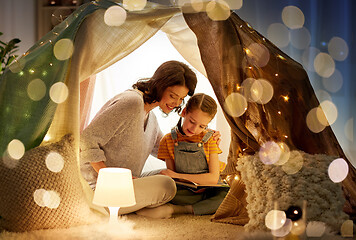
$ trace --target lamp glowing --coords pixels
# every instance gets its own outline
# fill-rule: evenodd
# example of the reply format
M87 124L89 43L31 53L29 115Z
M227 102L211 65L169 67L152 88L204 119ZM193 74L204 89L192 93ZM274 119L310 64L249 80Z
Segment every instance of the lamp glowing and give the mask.
M133 185L132 176L131 170L123 168L103 168L99 170L99 172L96 187L94 194L93 203L100 206L108 207L110 212L110 218L109 223L117 223L118 213L120 207L127 207L132 206L136 204Z

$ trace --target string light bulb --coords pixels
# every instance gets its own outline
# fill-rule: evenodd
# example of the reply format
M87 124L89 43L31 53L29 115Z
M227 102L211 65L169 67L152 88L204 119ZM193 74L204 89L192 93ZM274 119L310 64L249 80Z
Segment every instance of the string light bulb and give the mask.
M289 101L289 96L287 94L286 96L282 96L282 97L286 103L287 102Z
M277 57L283 60L286 60L284 57L278 54Z

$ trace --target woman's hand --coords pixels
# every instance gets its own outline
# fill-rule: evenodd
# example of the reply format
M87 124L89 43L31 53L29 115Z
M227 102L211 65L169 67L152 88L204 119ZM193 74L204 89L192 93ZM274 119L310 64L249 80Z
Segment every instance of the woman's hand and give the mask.
M165 169L161 171L160 174L168 176L172 178L179 178L179 174L169 169Z

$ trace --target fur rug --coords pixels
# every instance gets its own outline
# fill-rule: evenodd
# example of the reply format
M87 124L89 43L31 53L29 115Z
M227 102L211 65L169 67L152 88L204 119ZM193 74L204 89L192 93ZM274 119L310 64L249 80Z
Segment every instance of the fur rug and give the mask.
M238 159L238 163L237 170L241 172L241 179L246 184L247 198L247 209L250 219L249 223L245 225L245 230L250 231L266 231L265 218L268 212L274 208L274 204L278 202L278 208L282 210L287 210L289 206L298 206L302 209L303 201L307 201L306 214L307 222L312 221L319 221L323 222L334 232L339 232L342 224L349 218L342 210L344 200L341 185L331 181L328 175L328 165L335 159L334 157L320 154L313 155L300 151L291 151L287 163L281 166L263 164L258 154L245 156ZM298 170L290 173L294 169Z
M273 236L269 233L265 232L259 232L249 233L245 232L242 226L221 223L211 222L209 216L178 215L170 219L150 219L134 214L130 214L119 219L119 224L115 227L111 227L108 223L108 219L102 219L102 221L96 224L86 225L64 229L55 229L41 230L19 233L4 232L0 234L0 240L92 240L100 239L105 240L172 240L263 240L273 240ZM313 238L313 240L331 240L346 239L336 236L329 233L325 233L322 238Z
M108 223L108 219L102 219L102 221L96 224L86 225L64 229L54 229L42 230L20 233L4 232L0 234L0 240L50 240L92 240L103 239L107 240L126 239L134 240L138 239L143 240L157 240L161 239L168 240L187 240L191 239L197 240L202 239L206 240L211 239L237 239L244 231L242 226L228 224L216 223L210 221L210 216L178 215L170 219L153 219L147 218L134 214L130 214L119 218L119 223L114 228Z

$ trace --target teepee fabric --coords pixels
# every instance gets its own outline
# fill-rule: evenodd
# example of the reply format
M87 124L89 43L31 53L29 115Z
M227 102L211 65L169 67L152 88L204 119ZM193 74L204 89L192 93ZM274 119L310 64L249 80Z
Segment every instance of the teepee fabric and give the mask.
M234 13L225 21L212 21L206 13L187 14L184 17L188 25L196 35L201 56L208 77L232 131L232 135L230 149L236 149L229 154L226 174L237 174L236 167L239 154L249 154L257 152L263 144L271 141L284 143L292 150L300 150L310 154L324 154L347 159L338 142L330 126L319 133L312 132L307 126L306 119L310 110L320 105L306 73L302 66L284 53ZM252 101L250 93L243 92L243 83L246 79L261 80L267 80L273 90L270 100L265 104L262 100ZM356 212L356 191L352 186L356 180L356 170L348 160L350 172L342 184L346 200L344 211L354 217ZM240 116L233 110L238 108L241 102L235 101L232 110L227 99L237 93L242 93L248 100L246 111ZM241 190L232 188L231 192L239 192Z
M104 21L105 10L118 4L110 1L94 1L83 5L64 21L47 34L23 56L7 69L0 79L0 149L1 155L0 170L1 186L0 230L17 231L26 231L44 228L60 228L93 222L99 211L107 215L105 209L94 206L91 202L93 192L79 172L79 133L84 124L80 122L80 117L87 119L88 104L83 103L80 109L80 99L90 101L95 78L89 78L126 56L155 34L179 9L147 6L146 10L138 12L127 12L126 20L121 26L108 26ZM57 171L51 170L51 161L64 166ZM31 216L40 219L37 224L30 224ZM19 148L11 149L12 144L18 142ZM63 140L63 136L70 136L70 141ZM58 49L66 55L57 54ZM22 209L15 208L16 202ZM27 151L21 154L22 149ZM59 204L50 204L54 201Z
M46 35L25 54L7 69L0 79L0 146L1 166L0 170L1 185L11 181L12 187L24 180L24 175L13 176L14 170L27 171L24 163L31 160L28 156L40 156L38 161L46 161L48 155L52 146L61 145L61 139L69 134L72 151L70 155L78 165L69 164L67 172L78 171L80 130L84 127L87 117L95 80L93 76L129 54L160 30L166 32L171 42L188 62L209 79L232 131L230 151L225 175L239 174L236 168L239 154L253 154L259 151L260 145L268 141L284 142L292 149L298 149L312 154L319 153L345 157L330 127L318 134L310 132L305 123L305 117L309 110L319 105L305 71L301 66L286 55L242 20L234 13L225 21L213 21L203 12L199 13L183 12L179 9L150 3L141 11L127 11L126 21L121 26L108 26L104 21L105 10L113 6L122 6L122 3L102 0L84 4L63 22ZM268 103L248 102L245 113L240 116L236 116L228 101L230 95L243 93L239 87L246 78L264 79L270 83L274 91ZM244 190L244 184L239 181L231 183L231 190L216 215L216 219L228 219L230 223L245 224L248 220ZM92 190L79 174L67 182L53 180L58 172L52 172L47 164L43 173L51 177L40 178L26 182L30 186L36 186L31 190L43 189L53 191L45 186L81 183L82 191L74 194L81 202L84 198L91 205ZM23 221L15 218L10 224L2 212L9 206L6 200L0 211L0 229L6 229L11 231L61 227L68 226L63 223L31 226L27 228L17 228ZM351 170L343 185L350 213L356 211L350 206L355 206L356 193L352 187L355 181L355 169L349 164ZM48 215L62 208L39 207L35 204L36 208L27 212L37 211L35 215ZM0 196L17 197L9 188L1 188ZM30 193L23 200L31 203L36 202L34 195ZM70 162L64 149L61 153L64 165ZM67 197L73 194L69 191L65 197L59 195L62 204L69 201ZM236 206L233 216L226 211L232 205ZM9 147L15 144L20 144L20 150L13 150ZM58 49L67 49L66 54L56 54ZM281 96L289 96L289 102L282 101ZM27 173L31 176L40 174L34 170ZM74 220L75 224L86 223L80 221ZM25 150L26 154L21 154L21 149ZM239 106L239 102L231 101Z

